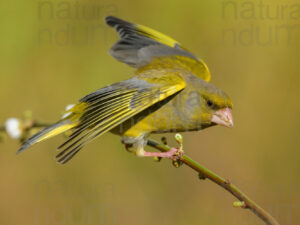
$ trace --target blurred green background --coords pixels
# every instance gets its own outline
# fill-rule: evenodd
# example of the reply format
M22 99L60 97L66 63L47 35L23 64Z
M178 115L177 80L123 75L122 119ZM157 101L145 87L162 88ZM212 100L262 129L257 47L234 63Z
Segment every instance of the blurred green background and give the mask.
M25 110L32 110L34 118L48 122L56 121L67 104L73 103L86 94L106 85L125 79L133 75L133 69L116 61L107 54L109 48L117 39L115 32L104 25L103 18L108 15L113 15L154 28L173 37L190 49L207 63L212 73L212 82L230 95L234 102L234 128L213 127L204 131L184 134L184 146L186 153L196 160L234 183L283 224L292 225L299 224L300 197L299 106L300 9L299 1L181 1L140 1L72 0L48 1L1 1L0 6L0 64L1 68L0 97L1 107L0 122L4 123L8 117L21 117ZM167 159L157 163L150 159L142 159L126 152L118 136L106 134L89 145L69 163L62 166L55 163L56 148L65 138L58 137L37 145L20 155L14 155L20 144L8 138L0 146L0 224L59 224L110 225L119 224L206 225L264 224L247 210L232 208L232 202L236 200L221 188L209 181L199 181L196 174L185 166L175 169ZM161 135L154 135L153 138L160 139ZM168 135L170 141L174 135Z

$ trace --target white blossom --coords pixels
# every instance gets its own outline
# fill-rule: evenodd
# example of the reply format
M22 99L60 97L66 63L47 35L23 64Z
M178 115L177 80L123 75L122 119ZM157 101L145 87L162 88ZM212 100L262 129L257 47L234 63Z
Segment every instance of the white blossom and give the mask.
M71 116L71 112L67 112L70 110L76 105L74 104L70 104L68 105L67 105L65 109L66 113L63 114L61 118L63 119L69 116L70 114Z
M5 126L5 128L7 133L11 138L16 139L20 138L22 134L22 130L20 124L20 120L19 120L16 118L10 118L6 121Z
M65 110L68 111L74 107L76 105L74 104L70 104L66 106Z

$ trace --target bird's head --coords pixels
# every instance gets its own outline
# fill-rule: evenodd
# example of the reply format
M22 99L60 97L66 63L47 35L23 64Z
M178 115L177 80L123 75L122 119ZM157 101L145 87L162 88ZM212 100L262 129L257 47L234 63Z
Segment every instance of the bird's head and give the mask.
M202 113L201 118L203 125L211 126L214 125L221 125L227 127L233 127L232 106L233 106L232 102L230 98L227 94L210 83L203 82L199 91L200 94L201 108Z

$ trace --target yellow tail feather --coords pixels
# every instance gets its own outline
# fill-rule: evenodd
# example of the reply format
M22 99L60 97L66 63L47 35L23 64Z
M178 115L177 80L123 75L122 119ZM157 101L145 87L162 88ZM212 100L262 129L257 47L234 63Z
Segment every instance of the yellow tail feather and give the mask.
M25 150L36 143L43 141L49 138L53 137L66 131L76 126L77 124L78 123L70 122L70 120L64 120L47 127L41 131L29 138L21 147L17 152L18 153L19 153Z

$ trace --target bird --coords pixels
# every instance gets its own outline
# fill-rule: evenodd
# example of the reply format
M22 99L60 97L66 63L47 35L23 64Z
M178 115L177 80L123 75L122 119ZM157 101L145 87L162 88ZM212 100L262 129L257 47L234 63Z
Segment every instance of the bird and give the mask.
M67 110L64 117L54 124L45 128L25 141L17 153L21 152L33 145L67 131L71 132L65 142L58 147L59 152L56 158L58 163L64 164L74 157L84 146L103 134L109 132L121 136L122 142L127 146L131 146L133 153L140 157L157 157L170 158L176 153L176 148L171 148L170 152L147 152L144 148L150 135L154 133L158 134L179 132L198 131L216 125L221 125L227 127L233 127L232 109L233 105L231 98L223 91L210 83L211 75L206 64L176 40L151 28L123 20L113 16L106 16L105 23L116 30L120 38L108 51L115 59L136 69L134 75L126 80L115 83L99 89L83 97L74 106Z

